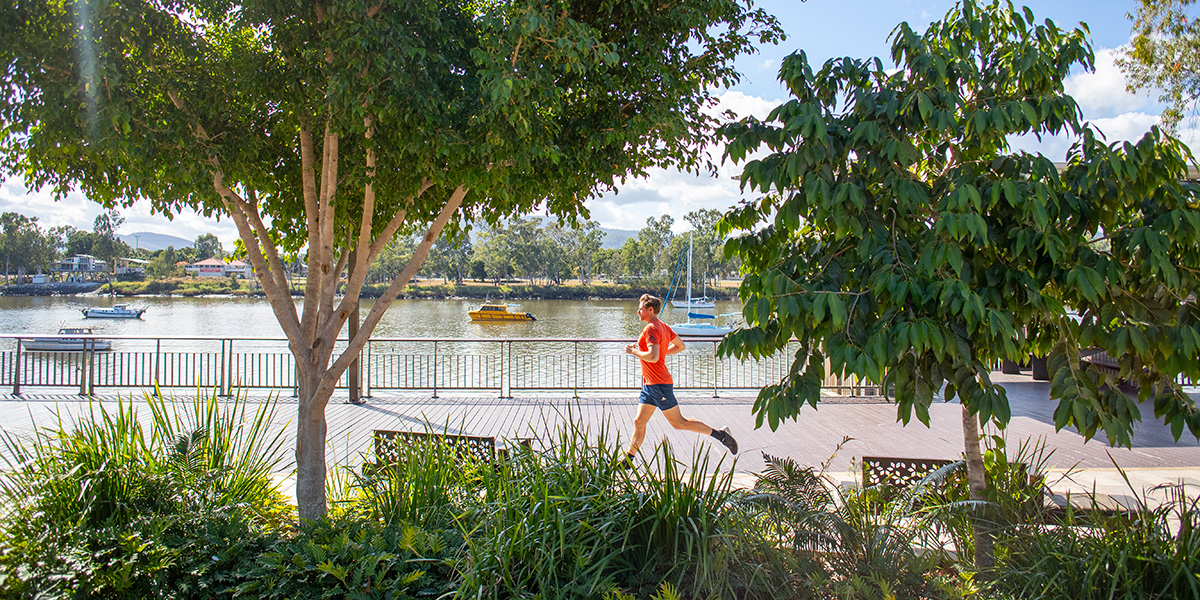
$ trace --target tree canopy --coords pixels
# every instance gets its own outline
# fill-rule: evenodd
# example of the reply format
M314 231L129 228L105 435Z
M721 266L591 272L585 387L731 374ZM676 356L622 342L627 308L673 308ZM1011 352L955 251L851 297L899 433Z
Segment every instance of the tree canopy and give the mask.
M1200 94L1200 11L1192 0L1139 0L1136 14L1128 15L1134 20L1131 43L1122 49L1117 61L1127 78L1129 90L1156 89L1162 91L1159 100L1168 104L1161 116L1162 125L1169 131L1175 131L1181 119L1189 113L1195 113Z
M169 216L186 207L234 219L249 259L296 356L300 381L297 494L302 519L325 514L324 406L385 310L419 267L442 230L523 214L538 206L571 221L584 212L582 201L652 167L698 168L713 121L703 110L716 88L737 81L732 59L782 35L776 20L744 0L665 2L502 0L487 2L368 0L290 4L259 0L100 1L20 0L0 6L4 43L0 49L0 164L33 186L49 186L60 195L77 188L107 206L143 200ZM425 231L422 242L335 361L334 341L353 314L368 267L396 233ZM303 312L291 302L283 256L304 249L308 264ZM350 272L343 297L335 297L341 272Z
M726 251L741 258L747 275L739 291L748 327L726 336L719 349L723 355L764 356L783 350L794 339L800 344L789 373L779 384L762 389L754 408L760 425L797 417L804 402L816 406L826 371L855 375L880 386L898 405L898 419L927 421L934 396L961 401L972 496L983 483L976 421L1004 426L1011 414L1004 388L991 381L989 374L998 361L1049 355L1056 428L1074 427L1088 439L1102 430L1110 443L1128 445L1143 406L1170 425L1175 435L1200 435L1200 413L1179 378L1200 379L1200 310L1194 301L1200 282L1200 187L1184 179L1192 157L1183 143L1155 129L1138 142L1105 144L1062 86L1072 65L1092 69L1093 53L1085 29L1065 31L1009 4L965 1L921 34L902 23L891 34L893 69L877 59L834 58L815 71L802 52L785 59L780 74L794 97L772 111L765 122L749 119L727 126L728 157L745 163L742 186L762 194L725 216ZM1009 135L1072 135L1076 140L1062 166L1041 155L1009 151ZM1119 361L1119 374L1090 369L1082 356L1101 349ZM1128 397L1117 385L1123 381L1138 385L1137 399ZM764 157L745 160L755 150L766 150Z

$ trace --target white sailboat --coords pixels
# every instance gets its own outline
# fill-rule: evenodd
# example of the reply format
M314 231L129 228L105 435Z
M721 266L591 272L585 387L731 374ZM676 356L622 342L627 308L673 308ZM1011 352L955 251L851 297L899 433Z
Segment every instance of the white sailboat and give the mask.
M692 319L715 319L715 315L688 312L688 322L671 325L670 326L675 333L681 337L721 337L732 331L732 327L725 327L702 321L696 321Z
M689 241L687 259L687 301L674 299L670 300L672 305L677 308L696 309L694 308L708 309L715 308L715 302L711 299L706 297L696 298L692 298L692 262L693 240L693 232L689 232Z

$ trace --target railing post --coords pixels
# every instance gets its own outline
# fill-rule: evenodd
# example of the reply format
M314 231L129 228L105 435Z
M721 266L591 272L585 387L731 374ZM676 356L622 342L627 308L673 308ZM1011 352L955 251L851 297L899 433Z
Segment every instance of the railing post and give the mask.
M717 349L718 345L716 341L713 341L713 397L718 399L718 384L717 380L718 374L718 368L717 366L718 362Z
M15 357L13 368L13 395L20 395L20 382L21 372L22 350L22 340L17 338Z
M438 398L437 373L438 345L438 341L434 340L433 352L432 369L433 398Z
M228 386L229 382L226 375L232 376L232 368L229 364L232 356L232 340L221 339L221 350L219 382L219 394L226 397L230 396L229 390ZM226 341L229 341L230 353L226 354Z
M363 397L367 398L371 398L371 354L372 340L368 339L365 345L366 350L364 363L366 376L362 378L363 384Z
M574 344L573 377L574 375L574 399L579 399L579 386L578 382L579 376L579 364L578 347L579 341L575 339Z
M153 379L152 381L153 385L158 386L161 381L161 338L156 339L156 344Z
M85 395L90 396L94 394L95 360L95 346L94 341L89 339L85 341L85 353L87 356L87 363L85 383L86 387Z

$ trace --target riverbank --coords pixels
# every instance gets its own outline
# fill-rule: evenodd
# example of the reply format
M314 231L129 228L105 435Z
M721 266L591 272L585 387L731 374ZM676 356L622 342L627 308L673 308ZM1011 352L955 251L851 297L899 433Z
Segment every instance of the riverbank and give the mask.
M406 287L400 297L412 299L434 299L461 298L485 300L518 299L575 300L600 299L635 299L646 293L662 296L666 282L648 282L636 285L600 283L581 284L577 279L558 285L533 285L520 282L444 284L434 280L420 280ZM161 280L114 282L111 292L121 297L158 296L200 297L207 296L264 297L257 280L234 280L223 278L173 278ZM110 294L108 286L101 283L53 283L5 286L3 295L19 296L68 295L90 293ZM707 289L707 295L717 300L735 300L737 296L737 281L727 281L717 287ZM384 284L369 284L364 286L360 297L367 299L380 297L388 287ZM303 297L303 283L296 283L291 294L296 297Z

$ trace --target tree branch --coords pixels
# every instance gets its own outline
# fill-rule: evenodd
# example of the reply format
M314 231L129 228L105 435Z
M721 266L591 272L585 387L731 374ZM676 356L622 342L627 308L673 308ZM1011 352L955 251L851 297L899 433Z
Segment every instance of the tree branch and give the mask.
M348 367L353 362L387 309L424 263L426 256L443 229L457 211L468 191L465 187L460 185L454 191L438 216L431 224L425 236L414 252L405 268L393 281L388 288L376 302L361 325L357 336L349 342L347 348L329 368L320 385L322 389L332 389ZM337 331L344 324L344 320L337 324Z

